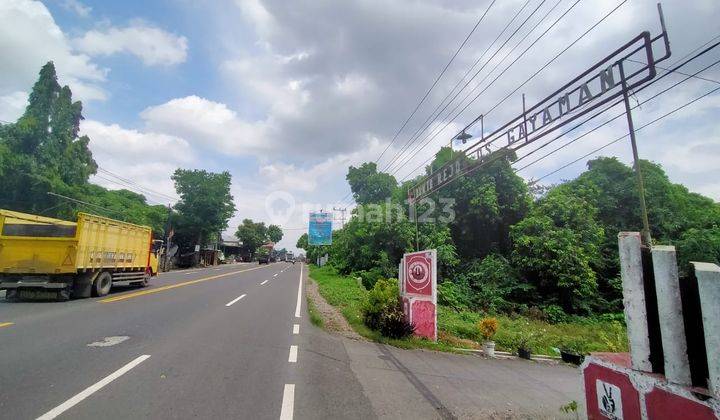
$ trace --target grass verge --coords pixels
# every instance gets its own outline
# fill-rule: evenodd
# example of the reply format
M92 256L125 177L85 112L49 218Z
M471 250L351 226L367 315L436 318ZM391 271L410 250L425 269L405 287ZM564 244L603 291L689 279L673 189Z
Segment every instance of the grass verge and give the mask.
M318 327L323 327L324 322L323 318L317 309L314 303L310 297L306 297L308 312L309 312L310 320L312 324Z
M362 321L362 304L368 292L357 280L351 277L340 275L330 266L321 267L310 265L310 277L317 282L320 293L328 303L338 308L353 329L362 336L373 341L392 345L396 347L408 349L413 348L424 348L443 351L455 351L453 348L463 346L452 340L439 339L437 343L414 337L398 340L385 337L367 327Z
M453 351L457 348L478 348L481 339L477 325L484 315L476 312L468 311L457 312L448 307L438 306L438 343L414 337L400 340L389 339L370 329L363 323L361 308L368 292L356 279L338 274L333 267L320 267L310 265L310 277L317 282L320 293L328 303L338 308L351 326L357 333L368 339L402 348L423 348L442 351ZM582 340L588 351L627 351L627 340L624 326L617 323L579 322L555 324L532 320L525 317L512 317L497 315L500 326L494 339L498 349L513 352L517 350L517 344L521 336L529 336L533 353L537 354L556 355L554 348L559 348L569 340Z

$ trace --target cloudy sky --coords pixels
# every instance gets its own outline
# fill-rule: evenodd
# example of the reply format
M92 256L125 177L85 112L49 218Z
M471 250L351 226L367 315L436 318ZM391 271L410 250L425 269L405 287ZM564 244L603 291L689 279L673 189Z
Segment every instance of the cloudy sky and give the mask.
M293 249L297 238L304 230L307 211L351 206L345 176L348 166L377 160L400 180L417 174L422 163L462 127L483 112L488 130L501 125L521 111L521 92L532 105L643 30L660 33L655 1L623 0L369 0L347 1L221 0L200 2L185 0L127 1L53 0L1 0L0 11L0 120L13 121L21 114L40 65L53 59L61 79L84 104L83 132L91 137L91 150L103 171L91 181L113 189L123 186L117 175L153 191L146 196L153 202L166 203L175 194L169 175L178 167L231 172L237 212L227 233L231 234L242 218L281 223L286 230L281 246ZM638 132L640 156L662 163L672 180L720 201L720 95L714 94ZM667 66L720 33L720 7L715 0L669 1L663 4L673 52ZM528 179L538 178L627 133L624 119L620 118L519 173ZM713 81L693 79L633 111L638 127L719 86ZM486 16L412 119L392 144L393 137L484 12ZM684 77L673 74L633 97L633 103L641 102ZM551 183L574 177L583 169L586 158L542 180ZM591 155L613 155L629 162L629 146L626 139ZM689 74L720 59L720 48L684 69ZM621 3L621 7L555 60L550 60ZM707 79L720 80L719 65L701 73ZM543 66L543 70L497 107L493 107ZM572 133L577 136L604 120L599 120ZM558 146L575 138L571 135L558 141ZM613 108L606 119L622 110Z

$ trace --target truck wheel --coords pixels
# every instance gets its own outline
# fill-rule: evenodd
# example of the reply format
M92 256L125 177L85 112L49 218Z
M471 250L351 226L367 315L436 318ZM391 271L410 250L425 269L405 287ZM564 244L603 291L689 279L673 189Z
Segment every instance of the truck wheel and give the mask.
M111 274L107 272L103 272L98 275L93 284L92 291L93 296L97 297L104 296L108 294L112 285L112 278Z
M149 285L149 280L151 276L150 275L146 273L142 281L134 283L132 284L134 285L142 288L150 286Z

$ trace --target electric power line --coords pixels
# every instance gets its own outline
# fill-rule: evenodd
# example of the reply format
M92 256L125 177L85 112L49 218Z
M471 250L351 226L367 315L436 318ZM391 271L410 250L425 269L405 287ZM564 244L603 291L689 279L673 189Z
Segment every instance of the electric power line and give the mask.
M575 3L572 4L569 9L568 9L557 19L539 36L531 45L533 45L541 38L553 27L573 8L578 4L580 0L576 0ZM537 27L549 14L559 3L558 1L553 7L550 12L546 13L540 20L528 33L523 39L524 40L527 36L528 35L534 31ZM408 162L423 148L427 146L427 144L432 138L427 142L418 150L411 156L407 159L404 161ZM508 38L503 45L505 45L514 35L517 31L519 29L527 22L527 19L526 19L521 26L519 26L513 34L509 37ZM342 200L341 198L341 203L346 201L348 196L349 196L353 193L351 192L349 192ZM512 19L509 24L506 27L500 34L493 43L497 40L512 22ZM486 64L496 55L499 50L500 52L500 47L496 52L486 63ZM467 105L463 110L454 117L453 116L453 120L467 108ZM528 47L518 58L519 58L526 53L529 49ZM515 61L508 66L505 70L505 71L510 67L516 62L517 62L517 58ZM398 172L401 167L399 167L394 171L391 173L394 174ZM523 41L521 39L520 43L516 44L516 46L512 48L514 49L518 47L517 46ZM447 123L444 128L439 131L442 131L451 121ZM536 10L532 12L531 16L537 11L537 7ZM458 93L467 86L467 84L458 92ZM588 31L586 33L581 36L581 38L586 35ZM472 77L474 78L479 72L479 71ZM497 78L490 84L494 83L498 78ZM393 160L397 159L398 155L396 155L396 156ZM456 109L458 108L456 106L451 113ZM452 101L452 100L447 104L448 106ZM432 137L434 138L439 132ZM401 181L407 178L407 175L406 177L401 180ZM477 95L476 97L473 101L477 99ZM414 172L417 168L412 171ZM442 113L442 110L439 112ZM352 200L348 201L351 202L352 202ZM474 65L470 68L474 67ZM523 8L525 7L524 5ZM540 7L539 5L538 8ZM518 14L520 13L519 11ZM624 0L626 1L628 0ZM485 54L484 52L483 54ZM544 4L544 1L543 2ZM542 3L541 4L542 6ZM522 8L521 9L522 11ZM614 10L613 11L614 13ZM516 15L517 17L517 14ZM596 25L597 27L597 24ZM491 45L492 47L492 44ZM511 51L512 53L512 50ZM462 79L461 80L462 82ZM453 99L454 101L454 98ZM442 102L441 103L442 105ZM392 164L392 161L391 162Z
M560 3L562 1L558 1L511 49L507 53L503 58L499 60L489 72L477 83L467 93L443 118L448 118L463 104L472 93L476 91L499 66L530 36ZM427 134L422 140L428 139L421 147L415 146L412 152L415 152L408 160L413 158L428 143L434 139L468 107L472 103L483 93L492 87L497 78L487 85L476 98L471 101L461 112L457 114L441 128ZM439 118L441 113L455 100L460 93L467 85L467 83L441 111L433 120L430 124L423 128L423 131L429 128ZM555 24L560 20L582 0L577 0L556 20ZM483 66L483 68L498 54L515 33L513 33L488 61ZM554 25L554 23L527 48L525 52L542 38ZM521 53L514 62L509 65L506 70L513 66L518 59L522 57L525 53ZM473 80L479 73L481 69L473 75ZM479 118L473 121L472 126ZM399 170L399 165L394 169ZM520 26L522 27L528 19ZM421 135L418 135L418 140ZM397 163L402 163L398 161Z
M674 73L687 76L685 78L656 93L650 97L635 105L630 109L635 109L693 78L698 78L699 74L719 64L720 64L720 59L691 74L679 72L678 69L707 53L720 45L720 41L678 65L665 70L667 72L639 89L642 90L667 76ZM586 136L626 114L623 112L595 127L589 131L556 148L522 167L515 170L517 172L522 170L540 161ZM606 108L565 132L543 144L529 153L514 161L513 164L527 157L590 120L621 103L621 99ZM679 59L674 63L678 63L692 53L690 53ZM705 80L703 77L699 79Z
M608 147L613 144L618 142L623 139L629 137L628 133L606 144L552 171L530 182L529 184L534 184L541 180L550 176L582 160L595 153ZM717 87L694 99L674 109L651 121L635 129L636 132L640 131L645 128L656 123L669 116L718 91L720 91L720 87Z
M397 138L415 114L450 66L469 39L476 30L496 1L497 0L493 0L489 6L488 6L475 25L465 38L451 58L436 78L428 90L418 103L414 109L401 126L388 144L375 161L377 165L380 160ZM345 201L352 193L350 190L339 202ZM531 0L527 0L528 3Z
M492 107L489 111L482 115L486 115L496 108L519 89L530 81L568 50L619 9L628 0L623 0L590 27L577 38L557 54L503 99ZM413 174L416 170L420 168L434 158L432 156L410 171L401 181L405 180ZM515 63L524 54L530 49L526 48L513 62L502 71L491 83L495 81ZM470 104L474 102L486 89L475 96L472 101L465 106L451 121L447 123L443 129L468 108ZM567 12L562 15L539 37L530 45L532 46L554 26ZM411 159L435 137L428 139L428 141L409 158ZM473 149L471 145L467 150ZM467 125L463 130L468 129Z
M118 214L124 216L126 215L119 211L114 210L110 209L94 204L90 203L70 197L55 193L51 192L47 192L47 194L68 200L73 202L91 207L96 208L112 213Z
M408 139L401 149L397 152L393 159L392 158L381 171L387 171L393 166L396 160L400 159L410 144L414 142L419 136L423 132L433 124L441 114L457 97L478 75L485 67L502 49L540 8L546 2L543 0L537 6L515 30L495 52L475 73L455 94L450 100L440 111L436 116L435 111L443 104L447 96L443 100L418 128ZM512 24L522 12L531 0L527 0L483 53L477 61L471 66L470 71L476 64L498 40ZM461 83L465 76L457 83ZM429 121L431 117L433 121ZM453 90L457 87L456 85Z
M376 160L376 164L388 149L394 142L398 136L410 120L415 114L450 66L469 39L476 30L496 1L497 0L493 0L479 19L475 25L465 38L453 55L432 84L428 90L418 103L415 108L396 133L391 141Z
M143 186L136 182L126 178L120 176L108 170L98 166L98 170L121 181L126 185L134 187L136 190L140 190L145 194L149 194L161 198L178 202L179 198L162 193Z

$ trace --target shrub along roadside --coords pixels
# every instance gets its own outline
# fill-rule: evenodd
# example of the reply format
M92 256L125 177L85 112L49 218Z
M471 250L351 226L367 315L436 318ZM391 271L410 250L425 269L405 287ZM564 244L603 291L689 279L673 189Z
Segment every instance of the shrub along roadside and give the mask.
M338 307L354 330L366 338L404 348L415 348L420 347L451 352L454 347L467 347L471 344L459 339L466 339L478 342L482 340L477 323L485 316L481 313L468 311L456 311L451 308L440 305L438 309L438 324L439 342L434 343L412 337L403 339L390 339L367 327L363 321L364 314L363 310L370 294L355 278L339 275L331 266L319 267L310 265L310 277L318 283L320 293L329 304ZM588 320L582 321L578 318L574 318L574 322L551 324L522 317L509 317L500 315L496 317L499 323L499 327L494 339L499 349L514 352L520 342L528 342L533 353L555 355L553 348L571 347L585 352L596 351L627 351L627 342L624 326L618 322L604 319Z

